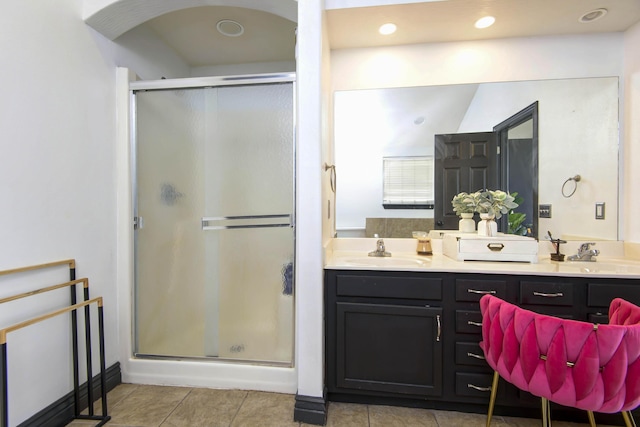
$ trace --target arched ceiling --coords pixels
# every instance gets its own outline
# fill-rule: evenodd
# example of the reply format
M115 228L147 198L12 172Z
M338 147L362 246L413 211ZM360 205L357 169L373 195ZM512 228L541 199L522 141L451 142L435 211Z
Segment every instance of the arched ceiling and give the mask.
M113 40L133 28L149 20L171 12L201 6L224 6L253 9L270 13L281 17L293 22L297 22L297 0L162 0L107 0L96 7L96 0L84 0L91 5L84 6L88 13L84 18L87 24L109 39Z

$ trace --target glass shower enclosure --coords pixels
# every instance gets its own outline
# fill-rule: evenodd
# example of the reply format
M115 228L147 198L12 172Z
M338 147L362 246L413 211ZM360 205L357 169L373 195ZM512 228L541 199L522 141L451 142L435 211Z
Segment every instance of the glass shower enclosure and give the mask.
M187 79L161 81L160 88L132 86L133 133L135 166L134 181L135 236L134 349L136 357L209 358L290 366L293 360L294 314L294 75L287 74L232 78L211 78L204 85Z

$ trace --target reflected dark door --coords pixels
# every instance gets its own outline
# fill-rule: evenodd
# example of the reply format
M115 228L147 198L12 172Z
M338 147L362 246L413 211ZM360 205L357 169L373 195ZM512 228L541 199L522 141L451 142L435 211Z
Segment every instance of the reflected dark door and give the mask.
M526 218L523 224L526 228L530 228L532 233L537 232L537 228L533 224L535 216L535 211L534 204L537 199L537 163L533 160L535 156L533 140L529 139L508 139L505 141L501 141L501 149L503 160L501 168L502 172L502 183L501 188L510 193L517 192L522 199L519 206L513 211L524 213ZM507 227L506 222L509 216L505 216L502 226Z
M497 157L497 134L493 132L449 134L435 135L435 155L434 174L435 194L434 221L436 229L457 229L459 219L453 210L451 203L452 197L461 192L474 192L481 189L491 189L496 188L498 177L496 157Z
M535 102L494 127L501 154L501 158L498 167L500 171L500 189L510 193L517 192L522 199L519 206L514 212L525 213L524 230L514 230L515 233L520 234L525 231L530 231L532 236L538 237L538 102ZM498 225L501 230L508 230L508 215L504 215L499 221Z

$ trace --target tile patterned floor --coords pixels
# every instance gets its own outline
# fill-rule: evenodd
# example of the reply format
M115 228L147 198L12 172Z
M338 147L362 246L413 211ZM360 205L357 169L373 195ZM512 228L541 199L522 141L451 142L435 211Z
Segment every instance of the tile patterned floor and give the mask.
M110 427L294 427L311 427L305 424L293 421L294 395L250 391L191 388L121 384L108 394L109 414L113 417L105 426ZM486 415L410 408L340 403L329 403L327 426L336 427L485 427ZM541 420L495 416L491 427L540 427ZM566 422L553 422L553 427L580 427L588 424ZM67 426L84 427L95 425L94 421L75 420ZM96 414L101 410L97 402Z

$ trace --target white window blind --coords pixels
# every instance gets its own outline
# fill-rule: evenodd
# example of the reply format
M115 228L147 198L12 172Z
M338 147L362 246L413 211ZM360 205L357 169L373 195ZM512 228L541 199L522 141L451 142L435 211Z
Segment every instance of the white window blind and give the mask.
M421 207L426 208L434 203L434 160L433 156L423 156L419 157L383 157L383 173L384 177L383 186L383 204L386 207L397 207L394 205L406 205L414 207Z

